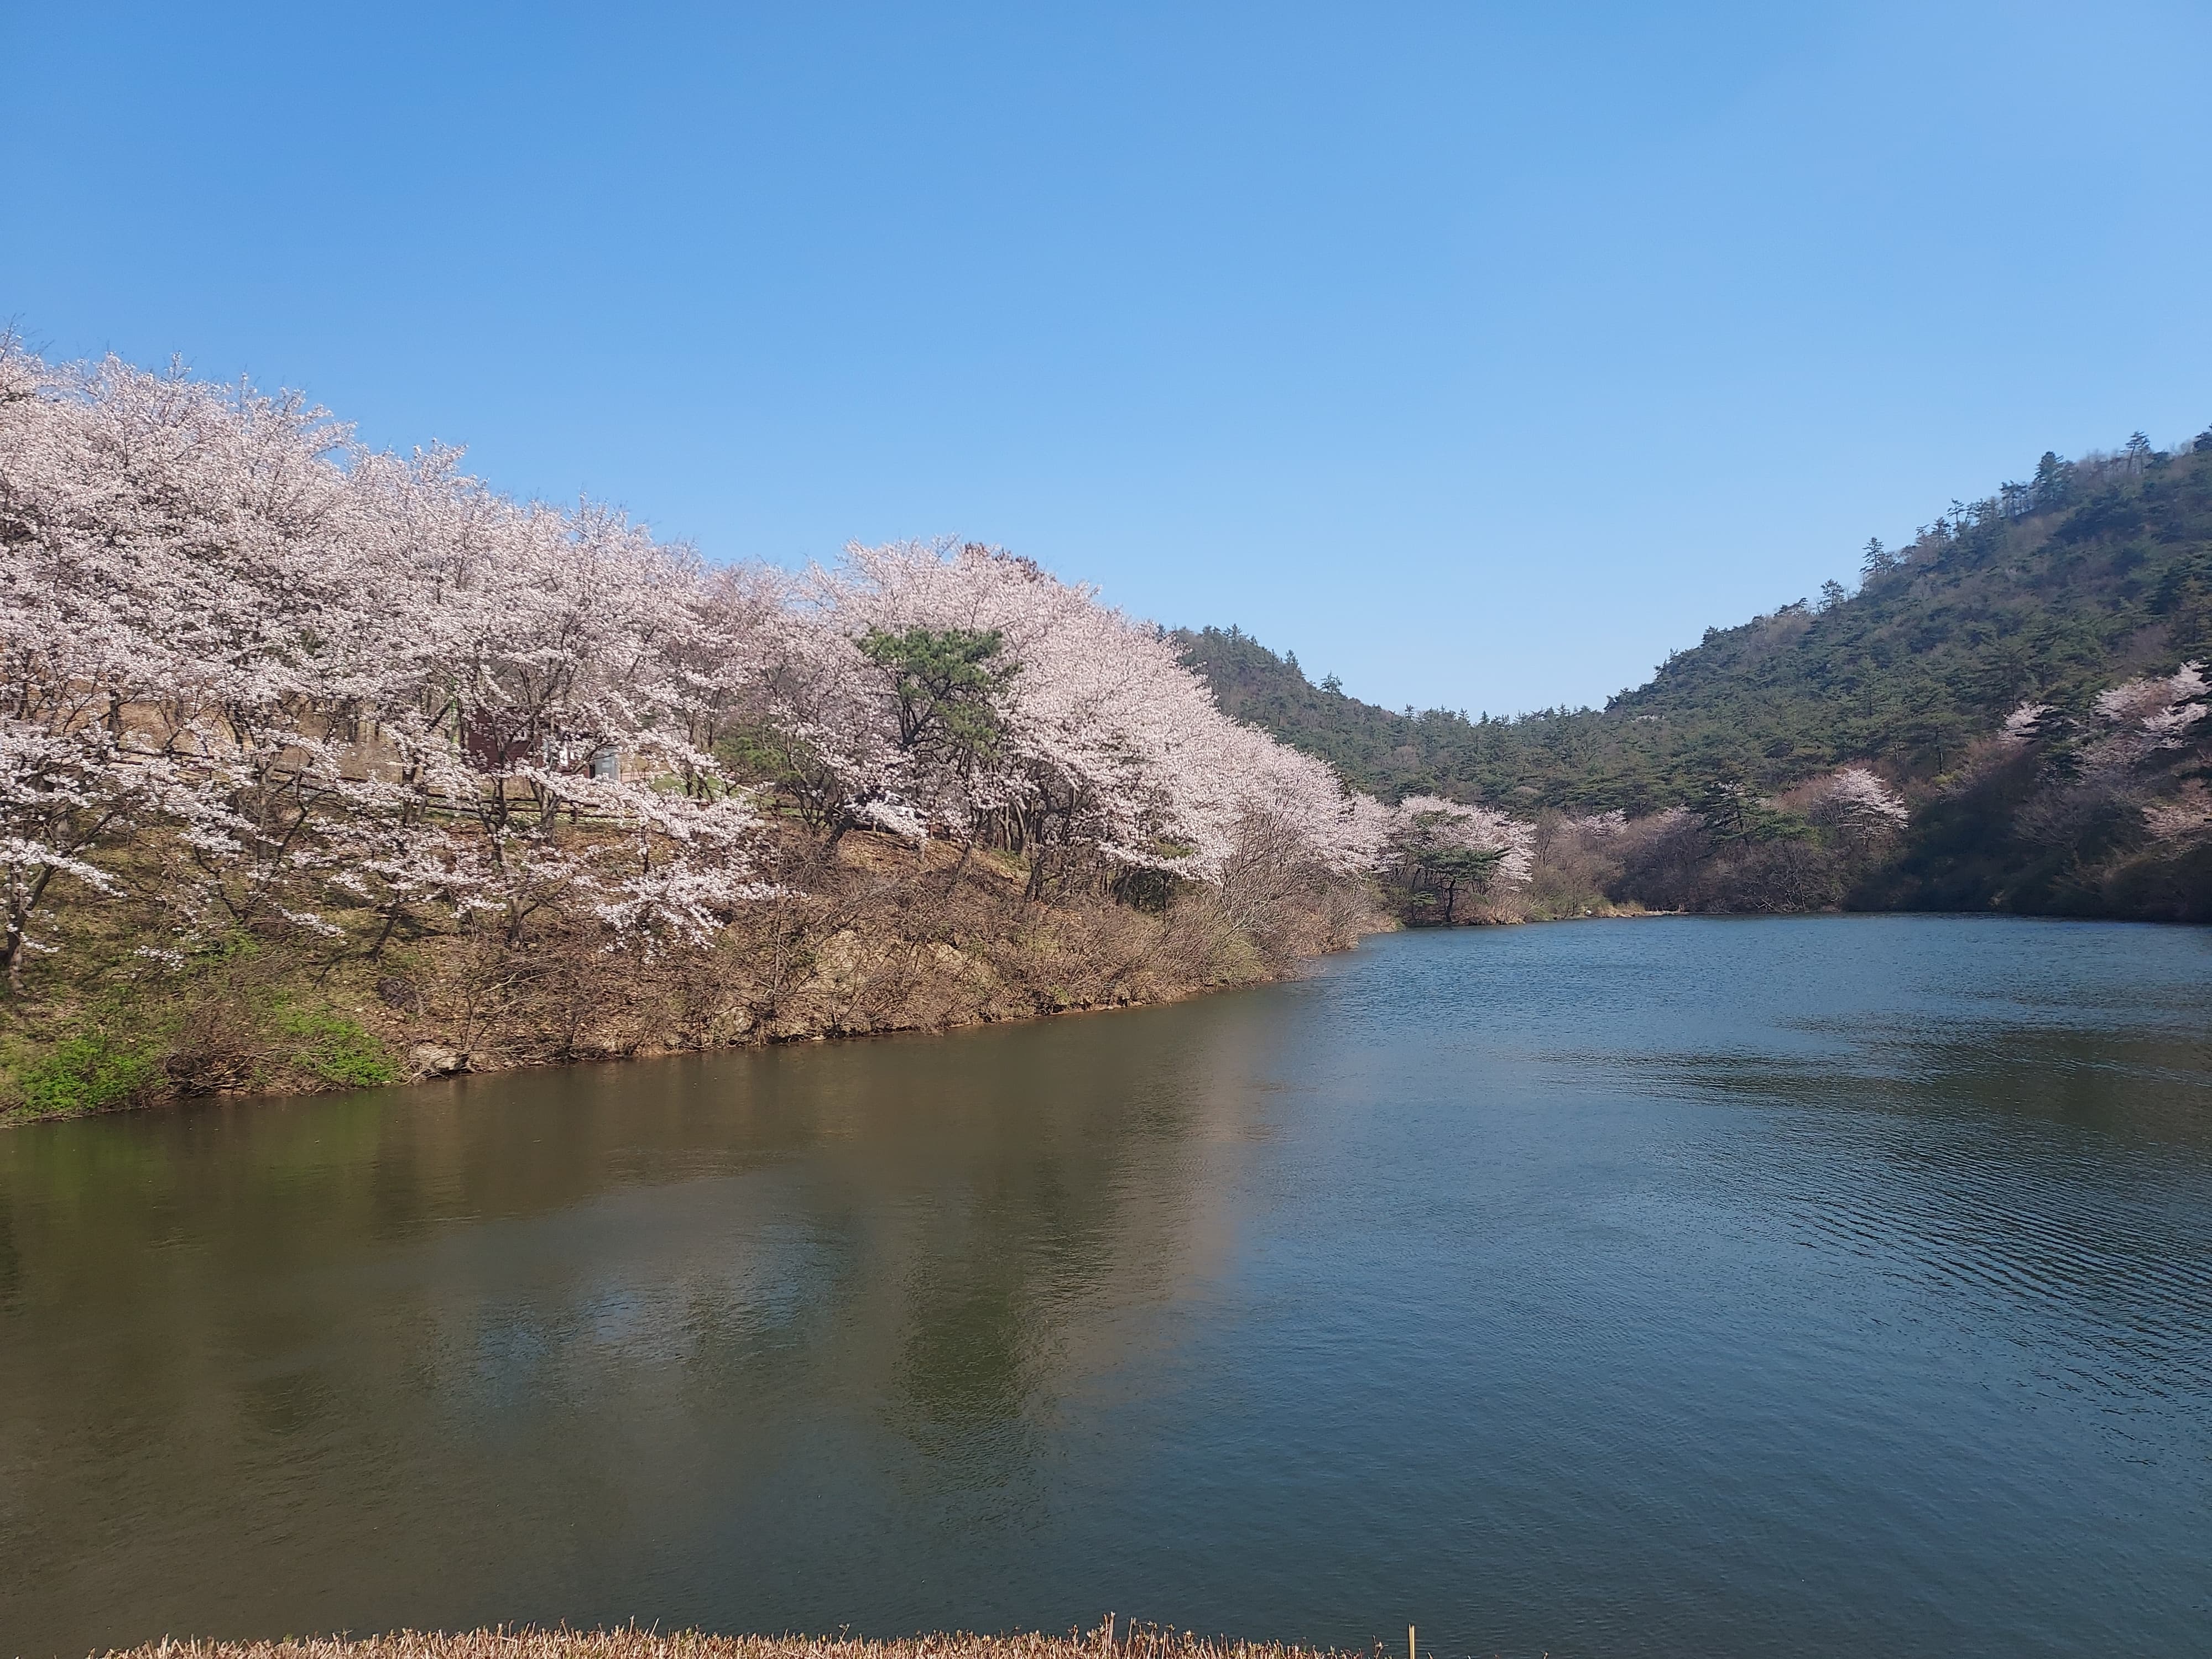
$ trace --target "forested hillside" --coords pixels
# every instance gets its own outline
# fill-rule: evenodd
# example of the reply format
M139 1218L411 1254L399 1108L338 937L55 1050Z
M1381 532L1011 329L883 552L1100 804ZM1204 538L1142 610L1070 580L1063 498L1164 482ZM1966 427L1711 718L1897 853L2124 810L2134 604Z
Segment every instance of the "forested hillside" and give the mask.
M1412 792L1578 816L1618 811L1633 820L1686 808L1710 831L1708 854L1747 842L1802 842L1814 836L1783 798L1809 778L1853 763L1868 766L1911 801L1913 822L1887 855L1852 872L1844 890L1856 902L2193 915L2209 913L2198 811L2207 760L2185 665L2212 659L2212 432L2173 454L2155 450L2139 434L2120 451L2068 462L2046 453L2030 477L1972 503L1956 501L1905 549L1869 544L1856 592L1836 584L1733 629L1716 629L1601 710L1547 710L1509 720L1382 709L1358 701L1234 629L1183 635L1186 659L1206 673L1224 708L1334 763L1351 782L1389 798ZM2165 684L2164 701L2129 719L2179 722L2112 749L2126 724L2110 694L2130 681ZM1735 908L1724 884L1674 881L1668 895ZM2005 721L2025 706L2040 711L2005 738ZM2139 867L2148 853L2162 872L2146 885Z

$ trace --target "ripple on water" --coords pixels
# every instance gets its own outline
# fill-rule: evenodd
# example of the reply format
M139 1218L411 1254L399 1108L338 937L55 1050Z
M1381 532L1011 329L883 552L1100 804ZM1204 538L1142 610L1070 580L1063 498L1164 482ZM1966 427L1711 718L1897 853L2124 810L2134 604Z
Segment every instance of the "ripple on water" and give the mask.
M2203 1650L2212 1527L2212 933L1955 919L1642 921L1392 937L1326 963L1304 983L1128 1014L894 1042L471 1079L419 1090L58 1126L0 1136L0 1621L9 1651L58 1655L179 1633L636 1620L750 1629L1066 1626L1114 1607L1202 1628L1364 1646L1417 1621L1437 1653L2045 1655Z

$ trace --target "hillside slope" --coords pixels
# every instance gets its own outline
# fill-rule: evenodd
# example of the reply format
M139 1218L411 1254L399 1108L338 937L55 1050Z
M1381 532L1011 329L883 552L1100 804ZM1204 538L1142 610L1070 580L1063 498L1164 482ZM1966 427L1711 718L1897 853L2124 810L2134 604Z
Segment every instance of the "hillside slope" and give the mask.
M1536 813L1623 811L1632 818L1750 795L1769 798L1848 763L1869 764L1913 801L1913 829L1883 871L1856 878L1862 902L2174 914L2201 903L2168 893L2145 912L2104 890L2105 864L2132 844L2126 823L2099 842L2020 842L2010 817L1961 827L1956 798L1987 772L1987 746L2021 704L2048 704L2034 776L2017 780L2007 813L2024 811L2039 790L2078 787L2098 728L2097 696L2118 683L2212 659L2212 432L2176 453L2160 453L2138 437L2122 451L2068 462L2046 454L2030 481L1953 507L1899 553L1869 545L1864 582L1856 593L1836 586L1732 629L1716 629L1601 710L1549 710L1508 720L1383 709L1308 681L1297 665L1233 629L1182 635L1185 660L1205 673L1224 708L1335 763L1352 783L1389 798L1427 792ZM2189 748L2160 745L2154 780L2139 766L2129 782L2148 824L2204 781L2201 738ZM1951 851L1937 860L1923 842L1942 820Z

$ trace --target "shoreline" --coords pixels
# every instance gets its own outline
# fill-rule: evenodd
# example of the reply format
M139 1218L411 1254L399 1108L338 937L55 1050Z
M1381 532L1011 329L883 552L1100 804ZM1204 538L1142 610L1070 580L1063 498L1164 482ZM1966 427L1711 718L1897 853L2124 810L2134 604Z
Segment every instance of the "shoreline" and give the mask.
M152 1112L218 1101L331 1095L526 1071L864 1041L947 1036L994 1026L1169 1006L1224 994L1293 982L1322 960L1356 950L1371 938L1398 933L1437 933L1580 922L1680 920L1748 921L1824 917L1949 916L1960 919L2154 926L2203 925L2147 922L2128 918L2021 915L2008 912L1858 911L1840 908L1791 912L1715 912L1622 908L1605 913L1551 916L1490 916L1444 925L1412 926L1395 922L1364 927L1348 941L1311 952L1274 971L1223 982L1182 987L1144 996L1123 996L1001 1012L986 1011L933 1022L764 1032L757 1026L728 1041L697 1043L641 1043L624 1049L514 1057L502 1060L414 1070L383 1081L301 1086L295 1081L240 1086L180 1088L87 1110L0 1111L0 1131L84 1119Z
M304 1097L383 1089L405 1089L465 1077L504 1075L518 1072L857 1042L944 1036L988 1027L1169 1006L1220 994L1291 982L1303 976L1311 963L1357 949L1369 937L1406 930L1393 924L1366 928L1352 939L1295 960L1282 969L1241 980L1187 987L1151 995L1112 998L1000 1013L987 1012L925 1024L808 1030L759 1035L759 1027L727 1042L690 1044L641 1044L619 1051L581 1052L410 1070L406 1074L380 1082L303 1087L295 1085L178 1089L84 1110L0 1111L0 1131L94 1118L149 1113L218 1101Z
M309 1087L285 1085L178 1090L90 1109L46 1112L0 1111L0 1131L88 1119L149 1113L215 1102L337 1095L373 1089L404 1089L465 1077L504 1075L518 1072L836 1043L945 1036L989 1027L1176 1006L1203 998L1289 983L1304 976L1311 964L1356 950L1369 939L1399 933L1442 933L1566 922L1638 920L1694 914L1629 908L1560 916L1491 915L1445 924L1413 926L1377 916L1352 939L1292 961L1283 969L1252 978L1182 988L1159 994L1108 999L1000 1014L987 1012L929 1024L893 1024L868 1029L800 1030L702 1044L645 1044L620 1051L586 1052L413 1071L386 1082Z

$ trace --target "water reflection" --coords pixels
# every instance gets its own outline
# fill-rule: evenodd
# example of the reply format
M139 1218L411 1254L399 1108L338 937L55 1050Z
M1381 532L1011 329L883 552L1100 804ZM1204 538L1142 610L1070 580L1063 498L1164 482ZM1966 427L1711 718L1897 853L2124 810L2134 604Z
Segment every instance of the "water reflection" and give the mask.
M1383 940L1308 984L1145 1012L955 1036L516 1075L337 1099L238 1104L0 1135L0 1650L47 1654L161 1634L629 1617L750 1628L1073 1623L1111 1607L1253 1633L1362 1644L1416 1616L1447 1650L2033 1652L2187 1646L2212 1579L2212 952L2203 933L1936 920L1567 927Z

